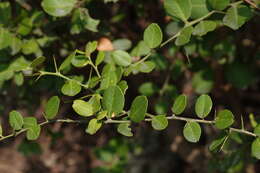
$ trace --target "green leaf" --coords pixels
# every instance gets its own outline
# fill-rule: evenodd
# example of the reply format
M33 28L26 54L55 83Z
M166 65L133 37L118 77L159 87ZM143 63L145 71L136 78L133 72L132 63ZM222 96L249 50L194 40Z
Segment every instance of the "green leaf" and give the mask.
M209 150L212 151L218 151L220 149L224 142L227 136L225 133L222 133L218 138L213 141L212 142L209 147Z
M214 80L213 77L214 75L212 69L205 69L200 71L199 71L195 73L192 79L192 85L196 92L196 93L200 94L204 94L210 92L214 84Z
M22 115L18 112L16 111L11 111L9 114L9 123L11 127L15 130L19 130L22 129L23 124L24 124Z
M166 12L173 16L178 18L185 22L188 20L191 15L192 7L192 5L191 0L165 0L164 3L164 7L166 10Z
M25 117L24 120L24 128L27 129L26 134L26 138L29 140L35 140L39 137L41 129L41 126L37 124L37 121L35 117Z
M2 25L8 24L11 20L10 21L11 17L11 7L9 2L0 2L0 24L4 24Z
M78 34L84 31L85 31L85 29L93 32L97 32L98 30L97 28L100 22L100 20L97 20L91 17L89 13L88 9L84 8L78 8L74 10L73 15L71 21L71 28L70 32L73 34Z
M260 159L260 139L258 136L258 138L254 140L251 146L251 150L252 156L258 159Z
M89 123L87 128L86 129L86 133L88 133L92 135L96 133L101 127L102 126L102 122L101 122L96 119L91 119Z
M184 127L183 132L183 134L186 140L190 142L195 143L199 141L201 134L201 129L200 125L196 122L187 122Z
M122 134L123 135L128 137L132 137L133 135L132 131L131 133L131 128L129 127L130 125L130 123L122 123L120 124L119 124L117 129L118 133Z
M255 134L260 137L260 124L259 124L255 127L254 131L254 135Z
M101 120L105 118L107 115L107 111L102 111L98 113L97 116L97 120Z
M234 117L232 112L226 109L221 111L217 114L216 121L215 119L216 123L215 124L217 128L222 129L224 129L230 126L234 123Z
M156 66L154 62L152 61L144 61L146 62L142 62L137 65L138 72L139 71L145 73L150 73L155 67Z
M74 96L78 94L81 90L81 86L75 81L74 80L70 80L68 81L63 85L61 90L64 95L70 96Z
M68 15L72 10L73 9L75 4L78 1L76 0L43 0L41 4L42 8L43 6L44 11L48 13L48 14L56 17L60 17Z
M120 39L118 39L113 41L112 43L115 50L127 50L131 48L132 44L133 43L129 40L124 38Z
M83 101L84 100L74 100L73 103L72 107L75 112L80 115L86 117L92 116L94 114L93 105L91 103Z
M3 135L3 129L1 123L0 125L0 137L4 136Z
M91 54L92 53L96 50L98 43L97 41L92 41L94 42L88 42L85 49L85 53L88 58Z
M104 109L108 111L108 115L110 118L113 112L115 115L121 112L123 112L122 111L124 107L124 103L125 101L124 96L121 90L118 86L109 86L104 92L104 93L102 101L102 105Z
M132 59L130 55L126 52L122 50L117 50L113 52L112 55L113 59L117 65L122 66L129 66L131 63Z
M181 114L185 109L187 104L187 96L183 94L179 96L178 96L174 102L172 109L172 112L177 115Z
M31 62L30 67L35 68L43 63L46 59L45 57L41 56L39 57L38 57L32 61L32 64Z
M14 76L14 80L17 86L21 86L22 85L24 81L24 77L22 73L20 72L16 73Z
M25 40L22 45L22 52L26 55L33 54L37 55L41 55L42 53L38 44L36 40L35 39L31 39L29 40Z
M197 100L195 106L195 111L198 117L203 118L205 118L210 112L212 108L212 101L210 97L211 96L205 95L201 95Z
M208 0L209 5L214 9L217 10L223 10L229 5L230 1L231 0Z
M186 27L182 29L180 33L175 42L175 43L177 46L181 46L186 44L190 41L191 35L193 31L193 27L191 26L187 27Z
M103 51L99 51L97 57L95 61L95 66L97 66L102 63L105 57L105 53Z
M209 13L209 9L208 11L206 0L191 0L192 6L191 18L193 19L197 19L206 15Z
M159 46L161 44L162 40L163 37L162 32L158 24L154 23L151 24L145 29L143 38L145 43L150 47L148 48L155 48Z
M123 80L119 82L118 85L123 93L124 94L125 94L127 89L128 89L128 86L126 81Z
M147 112L148 102L147 98L145 97L147 96L137 96L134 100L131 105L129 116L131 120L137 123L142 121L143 120L144 120L146 112Z
M9 46L10 44L11 46L12 41L12 37L13 37L11 33L7 30L3 28L0 26L0 39L1 37L0 42L0 50L5 48Z
M57 114L59 110L60 102L60 100L58 96L54 96L50 98L47 103L45 109L45 117L48 119L53 119Z
M72 65L76 67L81 68L89 64L90 62L88 58L87 58L83 55L77 55L79 56L74 56L71 61Z
M154 83L150 82L145 82L147 83L143 83L139 88L138 91L143 95L147 96L151 96L158 91L158 88Z
M214 31L217 25L216 24L214 21L201 21L200 23L196 25L194 29L192 34L195 35L202 36L206 34L211 31Z
M152 127L156 130L165 130L163 129L167 128L168 124L168 120L165 115L160 115L152 117Z
M73 58L74 60L76 53L76 51L75 51L69 55L62 63L59 68L59 71L61 71L69 67L72 61Z
M92 107L93 114L94 113L95 113L100 110L101 105L100 102L101 96L98 94L94 94L90 99L88 102Z
M223 19L223 21L224 25L225 25L233 29L233 30L237 30L239 28L247 21L252 17L252 14L251 9L244 5L237 5L229 8L226 14Z

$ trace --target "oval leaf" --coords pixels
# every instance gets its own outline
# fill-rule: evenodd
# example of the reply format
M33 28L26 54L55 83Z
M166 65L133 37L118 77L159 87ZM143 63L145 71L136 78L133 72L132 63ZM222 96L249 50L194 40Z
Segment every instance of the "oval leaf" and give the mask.
M165 115L157 115L159 116L154 116L152 119L152 127L156 130L164 130L168 125L168 120Z
M63 62L60 66L59 69L59 71L61 71L65 69L70 66L72 59L74 59L76 54L76 51L75 51L69 55Z
M38 58L34 59L30 65L30 67L35 68L43 63L46 59L46 58L42 56L40 57L36 57Z
M72 10L74 6L77 1L78 0L43 0L41 4L42 8L43 6L44 11L48 13L48 14L56 17L60 17L68 15Z
M187 122L184 127L183 132L183 134L186 140L190 142L195 143L199 141L201 134L201 129L200 125L196 122Z
M219 10L223 10L229 5L230 1L231 0L208 0L209 5L214 9Z
M216 24L214 21L201 21L200 23L196 25L194 29L192 34L195 35L202 36L206 34L211 31L214 31L217 25Z
M165 0L164 3L164 7L166 10L166 12L173 16L178 18L185 22L186 22L189 17L191 16L192 6L191 0Z
M132 103L130 110L129 116L132 121L137 122L137 123L142 121L143 120L144 120L146 112L147 112L148 102L147 98L144 96L137 96Z
M26 134L26 138L29 140L34 140L38 139L38 138L40 134L41 129L40 125L37 124L37 119L34 117L26 117L22 120L24 120L24 128L27 129Z
M198 117L203 118L205 118L210 112L212 108L212 101L210 97L211 96L205 95L201 95L197 100L195 106L195 111Z
M113 58L116 64L120 66L129 66L131 63L131 56L126 52L122 50L117 50L113 52L112 55Z
M24 124L22 115L18 112L16 111L11 111L9 114L9 123L11 127L15 130L19 130L22 129L23 124Z
M260 137L260 124L259 124L255 127L254 131L254 135L255 134Z
M47 119L53 119L57 114L59 109L60 101L59 97L58 96L54 96L50 98L47 103L45 109L45 115Z
M181 114L185 109L187 104L187 96L183 94L179 96L178 96L174 102L172 109L172 112L177 115Z
M96 119L91 119L89 123L87 128L86 129L86 133L93 135L94 134L101 128L102 124L102 122L101 122Z
M234 117L232 112L226 109L221 111L220 111L217 116L215 121L216 121L215 123L216 127L220 129L224 129L230 126L234 123Z
M91 104L82 100L74 100L73 103L72 107L76 113L82 116L86 117L90 116L94 114L93 107Z
M70 96L74 96L78 94L81 90L81 86L75 81L71 80L69 81L67 81L62 87L61 92L65 95Z
M181 46L186 44L190 41L191 35L193 31L193 27L191 26L187 27L186 27L182 29L180 33L175 42L175 43L177 46Z
M124 103L125 101L124 96L121 90L118 86L109 86L104 92L102 103L103 108L108 111L108 114L109 118L112 114L112 113L116 114L120 113L123 109L124 107Z
M258 158L256 159L260 159L260 138L258 138L254 140L251 146L251 150L252 156Z
M130 123L123 123L119 124L117 129L118 133L119 133L125 136L129 137L133 136L133 132L132 134L131 129L129 126L130 126Z
M162 32L158 24L154 23L151 24L145 29L144 34L144 38L143 38L145 43L150 47L148 48L155 48L159 46L161 44L163 35L162 36Z

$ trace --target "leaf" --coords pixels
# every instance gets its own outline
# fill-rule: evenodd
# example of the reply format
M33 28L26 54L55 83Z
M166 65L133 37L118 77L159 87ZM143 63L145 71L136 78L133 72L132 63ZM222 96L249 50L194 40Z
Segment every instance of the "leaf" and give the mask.
M42 53L38 44L36 40L35 39L31 39L29 40L25 40L22 45L22 53L24 53L26 55L33 54L37 55L37 56L42 54Z
M254 135L255 134L260 137L260 124L259 124L255 127L254 131Z
M60 17L68 15L72 10L74 6L77 1L78 0L43 0L41 4L42 8L43 6L44 11L48 13L48 14L56 17Z
M213 77L214 75L212 69L205 69L200 71L199 71L195 73L192 79L192 87L195 89L196 93L201 94L209 93L211 90L214 84L214 80Z
M177 46L181 46L186 44L190 41L191 35L193 31L193 27L191 26L187 27L186 27L182 29L180 33L175 42L175 43Z
M165 115L159 115L152 117L152 127L156 130L164 130L168 125L168 120Z
M181 114L185 109L187 104L187 96L183 94L179 96L178 96L174 102L172 109L173 113L177 115Z
M89 64L90 62L88 58L87 58L83 55L77 55L79 56L74 56L71 61L72 65L76 67L81 68Z
M45 117L48 119L53 119L57 114L59 110L60 102L60 100L58 96L54 96L50 98L47 103L45 109Z
M35 117L25 117L24 120L24 128L26 128L27 129L26 134L26 138L29 140L35 140L39 137L41 129L41 126L37 124L37 121Z
M129 40L124 38L120 39L118 39L113 41L112 43L115 50L127 50L131 48L132 44L133 43Z
M3 137L3 129L1 123L0 126L0 137Z
M105 89L102 101L102 105L104 109L108 111L108 116L111 117L112 113L116 114L121 113L124 107L124 103L125 101L124 96L121 90L118 86L111 86L106 89Z
M12 37L13 37L11 33L7 30L3 28L0 26L0 39L1 37L0 42L0 50L5 48L9 46L10 44L11 46L12 41Z
M0 2L0 24L7 25L11 20L10 21L11 17L11 7L9 2Z
M197 19L206 15L209 13L209 9L208 11L206 0L191 0L192 6L191 18L193 19Z
M73 58L74 60L76 53L76 51L75 51L69 55L62 63L59 68L59 71L61 71L65 69L70 66L70 65L72 61Z
M256 138L253 142L251 146L251 152L252 156L258 159L260 159L260 138L258 138L260 137Z
M118 133L119 133L125 136L129 137L133 136L133 132L132 134L131 129L129 126L130 126L130 123L123 123L119 124L117 129Z
M150 47L148 48L155 48L159 46L161 44L162 40L163 37L162 32L158 24L154 23L151 24L145 29L143 38L145 43Z
M123 93L124 95L126 92L126 91L128 88L127 82L125 80L121 80L118 84L118 85Z
M32 63L30 65L31 68L35 68L43 63L46 59L45 57L41 56L39 57L38 57L32 61Z
M184 127L183 132L183 134L186 140L190 142L195 143L199 141L201 134L201 129L200 125L196 122L187 122Z
M147 98L145 97L147 96L137 96L134 100L131 105L129 116L132 121L137 123L142 121L143 120L144 120L146 112L147 112L148 102Z
M217 25L216 24L214 21L201 21L200 23L196 25L194 29L192 34L195 35L202 36L206 34L211 31L214 31Z
M112 55L113 59L117 65L122 66L128 66L130 65L132 60L130 59L132 59L130 55L126 52L122 50L117 50L113 52Z
M17 86L21 86L22 85L24 81L24 77L22 73L20 72L16 73L14 76L14 80Z
M165 0L164 3L164 7L166 10L166 12L173 16L178 18L185 22L188 20L191 15L192 7L192 5L191 0Z
M101 122L94 118L95 119L91 119L89 123L87 128L86 129L86 133L88 133L92 135L96 133L101 127L102 126L102 122Z
M24 124L22 115L18 112L16 111L11 111L9 114L9 123L11 127L15 130L19 130L22 129L23 124Z
M86 117L92 116L94 114L93 105L91 103L83 101L84 100L74 100L73 103L72 107L75 112L80 115Z
M102 111L98 113L97 116L97 120L101 120L105 118L107 115L107 111Z
M223 21L224 25L225 25L233 29L233 30L237 30L239 28L247 21L252 17L252 14L251 9L244 5L235 5L237 6L233 6L228 9L226 14L223 19Z
M74 80L70 80L68 81L63 85L61 90L64 95L70 96L74 96L78 94L81 90L81 86L75 81Z
M97 28L100 22L100 20L95 19L90 16L88 9L84 8L78 8L74 10L71 21L71 31L70 29L71 34L78 34L86 30L92 31L93 32L97 32L98 30L98 28Z
M137 65L138 72L139 71L145 73L150 73L155 67L156 66L154 62L152 61L144 61L146 62L142 62Z
M205 118L210 112L212 108L212 101L210 97L210 96L204 94L200 96L197 100L195 106L195 111L196 113L199 118Z
M150 82L146 82L144 83L140 86L138 90L140 94L141 93L143 95L147 96L151 96L158 91L158 88L154 83Z
M101 96L98 94L94 94L90 99L88 102L92 107L93 114L94 113L95 113L100 110L101 104L100 106L100 102Z
M92 53L96 50L98 42L96 41L92 41L94 42L88 42L85 49L85 53L88 58L91 54Z
M102 63L105 57L105 53L103 51L99 51L97 57L95 61L95 66L97 66Z
M230 1L231 0L208 0L209 5L214 9L217 10L223 10L229 5Z
M217 116L215 122L215 124L218 129L224 129L230 126L234 123L234 117L232 112L226 109L221 111L220 111Z
M221 147L223 144L227 136L225 133L222 133L218 138L213 141L212 142L209 147L209 150L212 151L218 151Z

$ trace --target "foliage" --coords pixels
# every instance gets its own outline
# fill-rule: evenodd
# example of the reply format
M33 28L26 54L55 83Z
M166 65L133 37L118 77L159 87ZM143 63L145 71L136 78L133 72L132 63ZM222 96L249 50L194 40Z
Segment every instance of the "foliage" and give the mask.
M215 75L209 63L208 57L212 57L212 61L225 70L225 79L228 83L236 88L247 88L255 82L256 74L254 70L238 59L234 59L235 53L232 38L224 40L213 37L218 30L229 27L232 33L244 26L250 20L254 19L257 9L244 1L217 0L164 0L163 7L170 20L169 24L164 28L159 26L164 22L151 23L144 29L143 34L136 42L124 38L114 39L113 42L105 39L101 40L94 39L106 34L103 21L92 17L90 11L93 1L61 0L42 0L41 8L29 10L17 3L14 4L18 13L14 17L9 2L0 2L0 87L4 89L11 85L12 81L23 90L30 90L33 81L26 76L37 76L37 82L33 85L39 85L35 90L50 89L58 96L51 96L45 104L43 115L45 119L42 123L33 116L25 116L13 109L9 115L9 123L12 131L8 136L0 125L0 137L1 141L25 132L27 140L37 140L44 125L57 122L64 123L85 123L85 132L92 135L96 133L106 124L116 124L118 133L128 137L134 136L134 126L143 122L149 122L154 130L164 130L169 126L171 120L184 121L183 135L188 142L198 143L203 133L204 125L212 125L221 131L221 135L213 141L209 147L210 151L221 151L233 132L247 136L251 146L251 155L255 158L260 159L260 123L255 120L255 125L251 127L252 132L245 129L242 118L241 127L237 126L237 117L228 109L219 109L216 102L209 95L216 83ZM191 82L194 90L198 96L193 108L197 118L189 118L181 115L190 109L189 100L189 94L180 92L176 87L186 70L193 72ZM129 84L129 79L139 75L152 76L156 71L164 78L165 71L169 74L161 87L145 79L137 89L141 95L134 96L129 100L126 94L132 94L129 88L136 87L133 83ZM65 104L65 98L69 98L75 117L65 118L60 118L59 111ZM171 57L176 56L176 52L184 52L183 55L188 58L188 64L182 59L168 59L163 56L163 50ZM64 31L57 31L51 28L64 24ZM84 33L97 34L93 37L80 38ZM209 118L214 104L216 112L214 117ZM114 21L120 20L120 16L115 16ZM70 40L66 37L66 33L71 35ZM54 50L57 43L60 50ZM158 98L153 104L154 95ZM176 85L171 85L170 81L174 81ZM22 144L23 149L28 144ZM112 1L105 0L105 4ZM213 44L214 39L219 40ZM255 60L251 60L252 66ZM56 31L60 35L55 35Z

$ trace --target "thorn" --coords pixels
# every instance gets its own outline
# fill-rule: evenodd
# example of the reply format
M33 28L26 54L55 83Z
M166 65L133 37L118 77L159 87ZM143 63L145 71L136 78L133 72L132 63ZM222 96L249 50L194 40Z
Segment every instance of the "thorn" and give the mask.
M59 73L57 66L56 60L54 56L53 55L53 59L55 68L55 72L58 73Z
M242 114L241 117L241 127L242 125L241 129L244 130L245 129L244 126L244 122Z

